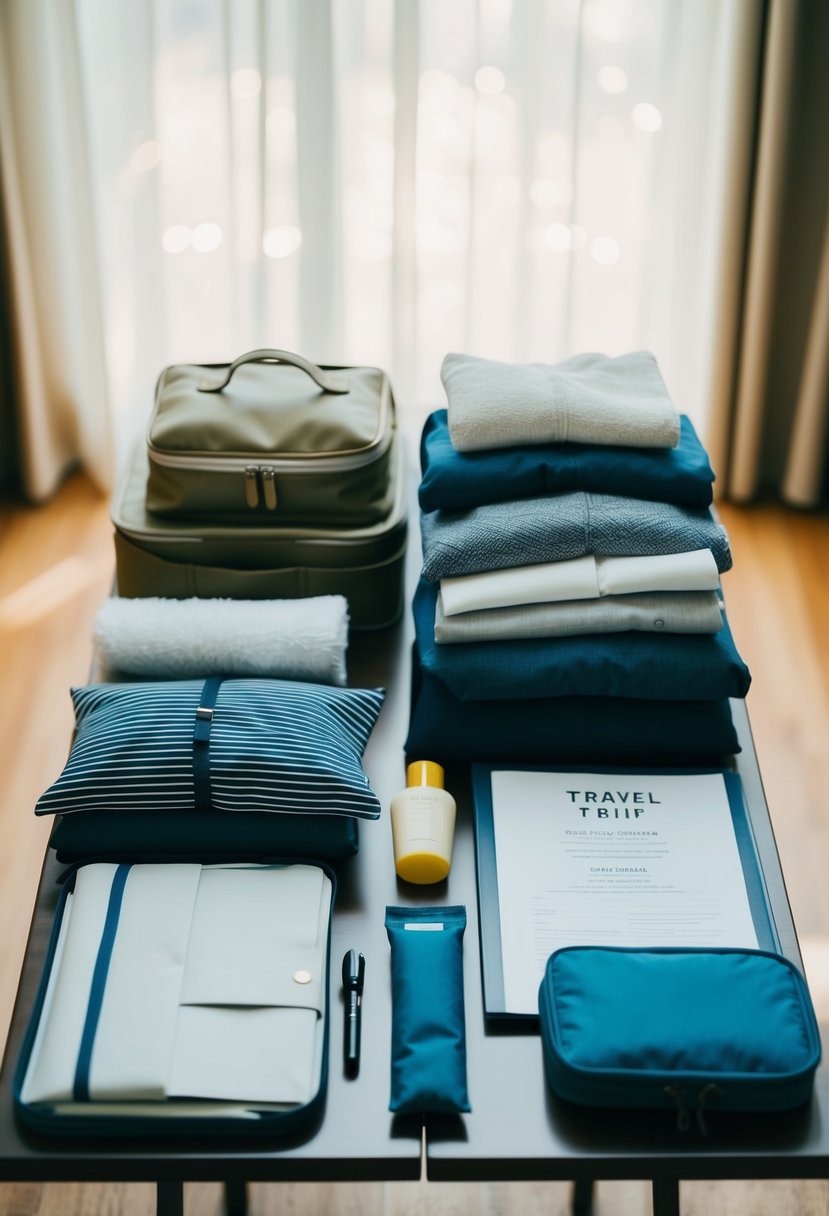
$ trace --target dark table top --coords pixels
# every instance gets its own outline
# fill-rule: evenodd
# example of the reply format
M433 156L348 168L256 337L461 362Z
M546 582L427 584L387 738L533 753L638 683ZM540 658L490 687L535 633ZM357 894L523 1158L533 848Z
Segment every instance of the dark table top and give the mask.
M388 804L406 780L402 745L408 721L410 628L407 619L392 630L353 636L348 655L350 684L387 687L387 700L366 752L365 767L385 811L379 823L361 823L361 852L341 868L332 936L330 1069L325 1112L317 1131L300 1142L274 1148L262 1143L88 1140L60 1141L33 1135L19 1127L12 1110L11 1079L40 973L57 894L55 880L60 868L50 855L45 866L0 1082L0 1178L23 1180L219 1180L330 1181L416 1179L421 1171L422 1129L418 1120L394 1118L388 1111L390 1036L389 949L383 922L386 904L466 904L469 922L464 942L466 1018L471 1115L428 1119L425 1133L427 1177L450 1180L829 1176L829 1069L820 1070L813 1104L802 1111L771 1117L711 1118L708 1138L677 1134L670 1114L584 1112L550 1097L544 1081L539 1038L534 1034L487 1029L484 1024L479 953L473 830L468 770L447 771L447 786L459 802L454 861L448 881L421 889L398 881L394 873ZM743 745L739 766L783 951L799 961L798 946L743 704L733 706ZM364 952L367 960L361 1067L357 1079L347 1079L342 1070L340 964L345 950L353 946Z

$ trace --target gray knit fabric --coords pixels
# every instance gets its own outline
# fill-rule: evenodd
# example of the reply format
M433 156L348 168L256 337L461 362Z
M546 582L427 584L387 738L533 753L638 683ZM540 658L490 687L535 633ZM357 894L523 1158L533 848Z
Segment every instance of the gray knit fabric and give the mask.
M430 580L536 563L566 560L592 553L611 557L674 553L710 547L721 573L731 568L732 560L726 530L706 511L693 511L670 504L578 491L567 494L524 499L481 506L466 512L433 512L422 515L423 576Z
M447 616L443 612L442 599L438 598L435 623L435 642L444 644L634 631L661 633L716 633L722 628L722 616L717 592L658 592L611 596L595 599L532 604L480 610Z
M440 371L447 396L449 433L454 447L460 452L528 444L579 442L604 445L669 448L677 445L680 434L680 417L669 397L654 356L645 350L612 358L598 353L580 354L557 364L509 364L461 354L447 354Z

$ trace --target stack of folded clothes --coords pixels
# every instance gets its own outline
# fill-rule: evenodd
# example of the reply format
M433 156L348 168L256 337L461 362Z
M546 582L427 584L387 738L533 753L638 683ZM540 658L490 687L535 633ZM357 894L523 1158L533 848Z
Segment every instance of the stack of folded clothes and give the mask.
M414 600L416 638L411 721L406 751L445 760L519 760L527 762L686 765L715 764L738 749L728 698L746 695L751 677L733 642L719 595L719 577L732 563L727 534L710 512L714 474L689 418L677 415L652 354L638 351L615 359L591 353L554 365L512 365L448 354L441 371L449 405L428 418L421 443L423 570Z

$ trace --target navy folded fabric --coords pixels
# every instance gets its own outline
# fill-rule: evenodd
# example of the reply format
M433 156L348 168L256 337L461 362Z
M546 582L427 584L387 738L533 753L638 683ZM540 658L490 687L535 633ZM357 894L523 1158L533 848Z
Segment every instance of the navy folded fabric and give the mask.
M687 416L682 416L679 444L673 448L635 448L576 443L525 446L461 452L452 447L446 409L434 411L425 422L420 449L422 479L419 489L419 502L423 511L464 510L480 505L545 494L558 494L573 490L596 491L670 503L700 509L707 507L712 502L714 475L705 450Z
M207 812L172 813L151 811L133 815L91 811L59 817L49 840L60 862L99 860L141 862L190 857L206 862L260 859L339 861L357 854L359 843L357 819L351 816L243 811L225 814L211 810Z
M736 648L724 613L722 630L715 634L654 634L635 632L463 643L442 646L433 640L438 586L421 578L415 593L413 607L418 651L422 667L443 684L454 697L463 701L576 696L704 701L747 695L751 676Z
M530 700L458 701L441 683L419 669L415 655L410 726L404 750L411 756L426 755L441 763L480 761L505 762L642 765L672 767L718 766L725 757L740 750L728 701L635 700L626 698L566 697Z
M670 554L710 548L721 573L731 568L732 560L726 530L705 510L692 510L672 504L609 494L577 491L489 504L461 512L438 511L423 514L421 522L424 561L422 575L429 580L539 563L567 560L591 554L616 557Z

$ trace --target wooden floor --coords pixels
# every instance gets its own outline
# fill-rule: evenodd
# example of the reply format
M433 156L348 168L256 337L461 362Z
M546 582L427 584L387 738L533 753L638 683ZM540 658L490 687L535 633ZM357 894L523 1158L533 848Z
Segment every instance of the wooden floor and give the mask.
M732 631L754 677L748 703L767 794L813 994L822 1022L829 1022L829 544L829 519L766 506L749 509L721 508L731 538L736 567L724 579ZM0 980L0 1041L5 1037L49 824L34 819L31 809L39 793L60 772L73 723L67 688L86 679L90 658L90 627L96 608L109 590L113 562L107 504L78 476L47 507L0 513ZM569 1187L549 1184L401 1184L253 1186L252 1213L297 1216L507 1216L556 1216L567 1211ZM680 1188L684 1216L829 1216L829 1182L800 1183L686 1183ZM143 1185L18 1185L0 1185L0 1216L149 1216L154 1210L154 1188ZM650 1190L645 1183L602 1183L597 1190L596 1216L643 1216L650 1211ZM212 1216L222 1210L219 1186L194 1184L186 1188L186 1216Z

